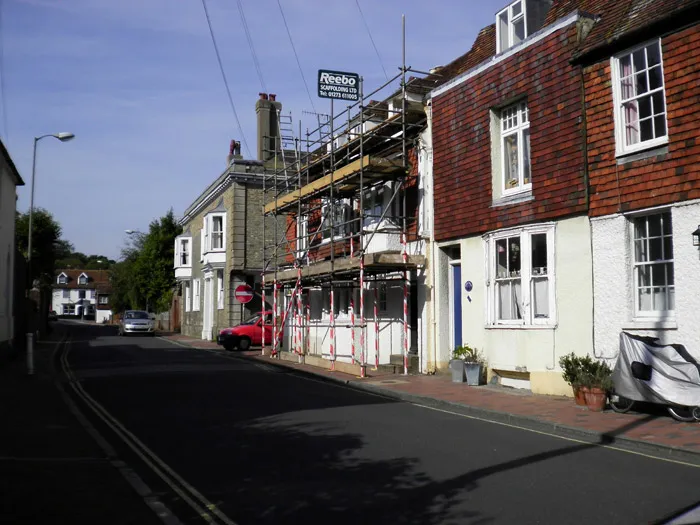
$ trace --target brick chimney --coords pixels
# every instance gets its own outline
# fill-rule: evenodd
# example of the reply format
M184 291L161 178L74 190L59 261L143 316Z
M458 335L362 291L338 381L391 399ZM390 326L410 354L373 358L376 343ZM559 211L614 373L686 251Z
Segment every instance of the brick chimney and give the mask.
M244 158L241 154L241 143L235 140L231 140L230 145L230 149L229 154L227 157L227 166L230 165L233 160L240 160Z
M265 161L274 158L275 149L281 147L277 143L279 135L278 113L282 108L282 104L276 101L276 94L259 93L260 98L256 101L257 127L257 150L258 160Z

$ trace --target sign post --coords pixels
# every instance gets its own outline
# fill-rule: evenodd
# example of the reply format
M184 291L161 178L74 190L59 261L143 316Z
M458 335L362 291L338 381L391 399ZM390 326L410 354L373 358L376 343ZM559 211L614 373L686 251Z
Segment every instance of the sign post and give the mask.
M246 284L242 284L237 287L234 291L234 296L237 301L242 304L246 304L252 300L254 296L254 293L252 287Z

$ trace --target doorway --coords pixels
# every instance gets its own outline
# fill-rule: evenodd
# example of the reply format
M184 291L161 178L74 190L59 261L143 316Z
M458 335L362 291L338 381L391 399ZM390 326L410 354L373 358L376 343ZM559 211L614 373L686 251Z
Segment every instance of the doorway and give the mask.
M462 304L461 289L462 285L461 268L461 261L450 261L450 285L449 289L450 295L450 320L451 350L457 346L462 344Z

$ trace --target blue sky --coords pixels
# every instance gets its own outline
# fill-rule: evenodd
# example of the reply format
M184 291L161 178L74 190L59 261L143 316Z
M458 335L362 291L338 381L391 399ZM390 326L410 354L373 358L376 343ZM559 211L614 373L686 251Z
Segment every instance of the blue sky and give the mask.
M27 211L29 204L33 136L69 131L77 137L67 144L48 138L38 144L35 205L50 210L63 227L64 235L79 251L117 257L127 241L124 228L146 230L150 221L173 209L177 217L224 168L230 140L241 138L230 107L213 48L201 0L1 0L5 113L0 120L0 134L27 185L19 190L18 210ZM506 0L439 0L433 3L390 0L358 0L386 70L393 77L401 63L401 14L406 14L406 64L422 71L450 61L467 51L481 28L491 23ZM385 77L354 0L280 0L317 110L328 113L329 101L315 97L317 70L323 68L357 72L364 77L367 92L385 81ZM309 118L301 113L312 109L300 75L276 0L241 0L268 93L276 93L285 113L291 113L296 128L300 119L310 126ZM243 28L236 0L206 0L245 140L255 156L255 102L262 89Z

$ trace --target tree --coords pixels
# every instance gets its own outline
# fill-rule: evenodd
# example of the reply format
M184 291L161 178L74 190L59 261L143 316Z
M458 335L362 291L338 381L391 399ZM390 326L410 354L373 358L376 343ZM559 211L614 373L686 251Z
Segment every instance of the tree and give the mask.
M32 252L30 272L28 276L28 284L37 279L44 284L52 282L56 267L56 260L65 254L68 247L72 249L72 245L68 242L60 239L62 232L61 227L49 212L41 208L35 208L33 212L32 235ZM16 215L16 239L17 247L26 259L28 254L29 213L18 213Z
M123 250L121 260L111 268L111 282L113 289L113 303L116 309L142 308L152 311L164 311L169 309L175 282L173 268L175 238L181 233L182 229L177 223L171 208L165 216L150 223L148 233L135 239L132 245Z

